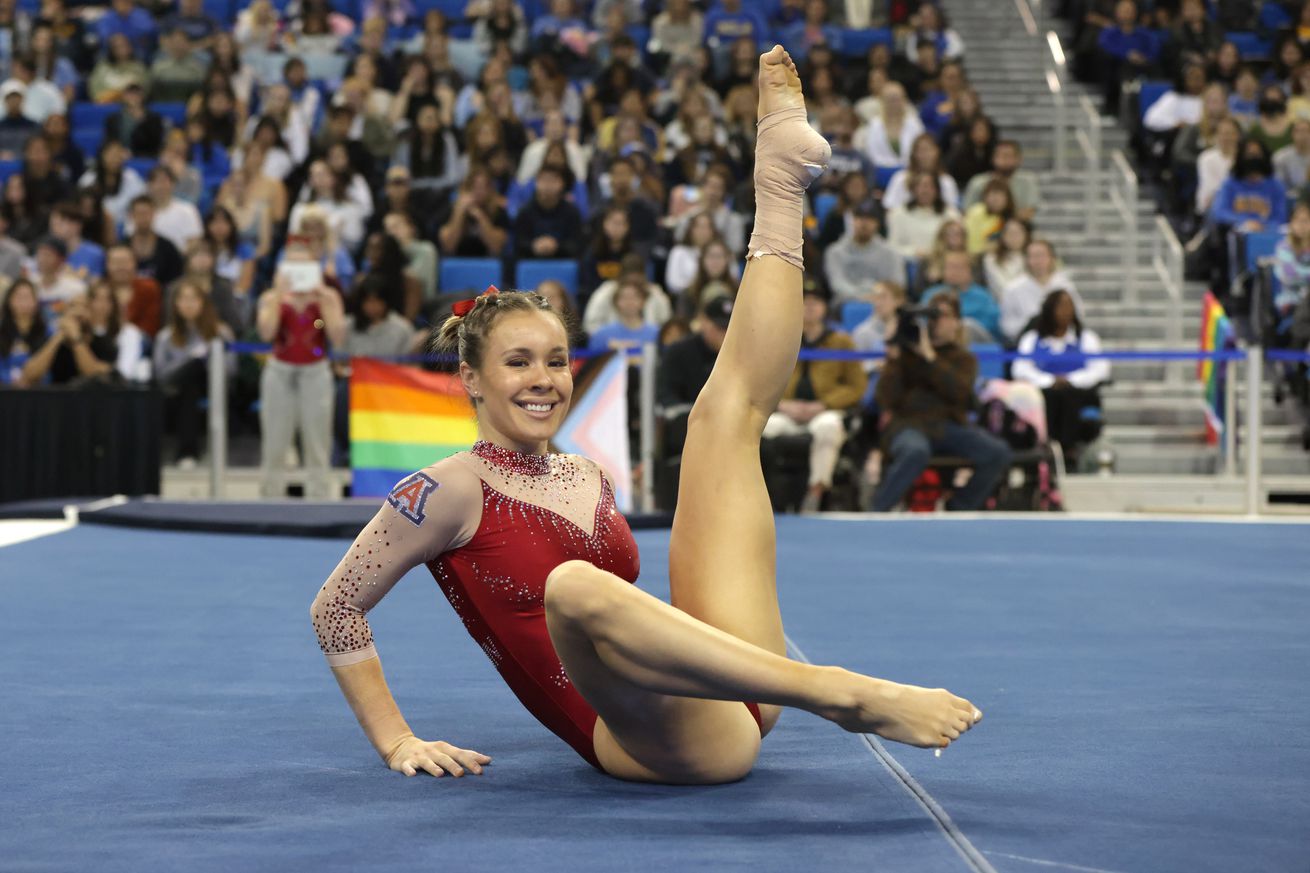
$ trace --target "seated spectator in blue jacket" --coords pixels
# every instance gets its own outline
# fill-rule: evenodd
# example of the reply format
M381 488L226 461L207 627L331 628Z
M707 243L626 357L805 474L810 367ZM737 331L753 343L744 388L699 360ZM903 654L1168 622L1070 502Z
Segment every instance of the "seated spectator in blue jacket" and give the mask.
M105 251L100 245L85 239L82 235L85 218L76 202L68 201L56 205L51 214L49 225L50 234L64 242L68 253L67 266L83 281L103 277L105 265Z
M1210 214L1211 221L1221 229L1247 232L1277 229L1286 222L1288 214L1287 196L1282 184L1274 176L1270 158L1262 143L1248 139L1242 146L1232 172L1215 197Z
M631 274L620 279L614 297L614 306L617 316L615 320L601 327L591 334L588 349L598 352L612 350L624 352L632 363L641 359L643 344L657 342L659 325L646 321L644 315L645 307L649 293L644 274Z
M803 19L779 29L778 34L782 43L795 60L802 61L807 57L811 48L816 45L826 45L835 51L840 51L842 42L842 34L839 28L830 23L828 16L828 3L824 0L805 0Z
M712 48L721 48L726 49L734 42L743 37L749 37L759 45L769 38L770 32L764 17L755 7L753 2L749 8L740 0L720 0L706 14L704 22L704 35L706 43Z
M583 236L581 216L576 206L564 199L565 179L561 170L553 165L542 166L537 176L533 199L521 209L516 217L514 227L515 253L518 258L575 258L580 254Z
M181 30L189 40L192 51L208 51L214 36L221 28L220 24L205 12L203 0L178 0L177 11L164 19L164 31Z
M1102 80L1105 91L1106 107L1113 114L1117 114L1121 83L1135 79L1147 73L1154 67L1160 52L1160 47L1154 35L1149 31L1137 27L1138 13L1137 4L1131 0L1120 0L1115 7L1115 25L1102 29L1097 42L1100 55Z
M970 340L976 342L1000 341L1000 308L988 290L974 280L971 257L965 252L953 251L945 253L943 263L943 281L925 290L922 300L926 303L942 293L951 292L957 297Z
M96 22L98 41L101 46L107 46L110 37L119 33L126 35L131 42L138 57L148 57L154 46L158 30L154 18L132 0L113 0L108 10Z

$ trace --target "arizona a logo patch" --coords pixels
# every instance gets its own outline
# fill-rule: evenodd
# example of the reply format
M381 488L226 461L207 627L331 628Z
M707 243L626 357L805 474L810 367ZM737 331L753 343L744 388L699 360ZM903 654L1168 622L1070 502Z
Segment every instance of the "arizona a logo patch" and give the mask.
M429 495L440 485L423 472L418 472L399 483L387 497L387 502L417 527L426 518L425 507Z

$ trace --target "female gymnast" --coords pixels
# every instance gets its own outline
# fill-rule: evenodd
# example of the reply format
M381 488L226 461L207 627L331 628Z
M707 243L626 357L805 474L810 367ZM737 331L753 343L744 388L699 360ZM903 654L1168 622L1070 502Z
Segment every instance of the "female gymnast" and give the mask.
M825 166L830 148L808 125L796 67L777 45L761 57L756 170L757 213L747 267L722 349L690 416L670 545L671 606L637 589L638 551L599 466L584 458L546 452L568 409L572 388L566 327L544 299L531 293L487 294L462 307L441 328L441 339L458 343L461 379L476 408L480 439L471 451L442 460L399 483L319 592L310 611L336 679L370 741L388 766L407 775L480 774L491 759L477 751L417 738L405 722L386 684L364 614L412 567L426 562L466 627L528 710L596 768L619 779L709 785L743 779L784 706L803 708L846 728L922 747L945 747L982 718L972 704L945 691L904 685L787 658L776 592L774 523L759 461L759 438L792 373L802 331L802 192Z

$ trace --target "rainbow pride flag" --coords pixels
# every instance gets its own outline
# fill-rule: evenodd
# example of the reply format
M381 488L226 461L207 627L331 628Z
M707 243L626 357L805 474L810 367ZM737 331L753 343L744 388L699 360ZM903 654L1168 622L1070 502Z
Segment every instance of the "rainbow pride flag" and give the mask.
M1198 364L1198 377L1205 387L1207 427L1207 444L1216 445L1224 430L1227 411L1224 404L1226 379L1228 368L1224 363L1211 360L1200 360ZM1203 353L1228 350L1235 346L1233 328L1222 306L1213 294L1207 290L1203 299L1200 348Z
M439 460L470 448L477 439L476 423L471 406L457 376L363 358L353 359L350 386L349 427L353 496L382 496L388 494L397 482L414 472Z

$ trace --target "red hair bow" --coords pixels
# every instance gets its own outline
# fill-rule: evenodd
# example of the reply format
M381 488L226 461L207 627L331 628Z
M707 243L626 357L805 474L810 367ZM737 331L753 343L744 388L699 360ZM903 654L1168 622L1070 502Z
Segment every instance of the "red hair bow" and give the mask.
M479 297L496 296L499 292L495 285L489 286L482 294L477 297L464 300L458 301L452 305L452 314L458 317L463 317L469 314L476 305Z

